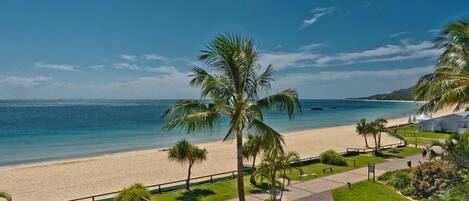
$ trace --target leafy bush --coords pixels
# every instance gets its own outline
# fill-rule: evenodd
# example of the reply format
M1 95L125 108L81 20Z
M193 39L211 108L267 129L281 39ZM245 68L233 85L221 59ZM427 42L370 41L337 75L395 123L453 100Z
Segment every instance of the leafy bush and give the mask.
M411 182L411 178L410 175L402 172L396 172L396 173L392 179L390 180L389 184L395 188L399 190L402 190L410 186Z
M444 195L444 200L454 201L459 200L463 201L462 200L466 201L469 200L469 183L462 183L454 186L447 190Z
M135 184L125 189L113 200L116 201L145 201L150 200L151 196L151 195L145 187L141 184Z
M401 190L402 195L406 196L410 196L414 194L414 192L413 188L409 186L410 187L407 187Z
M459 181L461 179L456 172L455 166L449 163L445 162L441 160L434 160L436 161L427 162L420 164L422 165L417 166L413 173L412 181L411 183L417 197L423 198L427 198L432 196L437 197L439 192L441 192L448 188L451 185Z
M389 171L391 172L387 172L380 176L379 175L377 179L380 181L384 181L382 182L388 181L392 179L395 173L395 171Z
M344 158L336 152L332 150L328 150L320 154L320 161L325 164L335 165L346 166L347 164Z

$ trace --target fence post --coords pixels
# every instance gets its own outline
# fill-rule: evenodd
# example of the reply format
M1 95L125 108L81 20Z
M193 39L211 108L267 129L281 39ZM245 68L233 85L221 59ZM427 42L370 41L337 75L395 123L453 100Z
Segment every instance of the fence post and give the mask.
M235 178L234 174L234 170L232 173L232 178Z
M210 175L210 182L213 183L213 175Z
M158 190L160 194L162 193L161 189L161 185L158 185Z
M93 201L95 201L95 197L93 195L92 200Z

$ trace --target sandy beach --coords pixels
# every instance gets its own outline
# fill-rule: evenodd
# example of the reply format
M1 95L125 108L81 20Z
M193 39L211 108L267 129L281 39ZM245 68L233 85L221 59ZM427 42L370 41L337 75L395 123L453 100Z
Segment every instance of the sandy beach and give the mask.
M15 201L30 201L34 200L49 201L60 201L120 190L124 187L136 182L148 185L176 180L185 179L186 167L177 163L168 161L166 152L155 149L114 154L81 159L23 165L0 168L0 189L11 193ZM319 155L322 151L333 149L340 152L349 147L363 146L364 142L363 138L357 135L355 131L355 125L341 126L315 129L293 132L285 134L286 148L299 153L302 158ZM228 142L212 142L198 145L207 149L209 154L207 160L201 164L197 164L193 169L193 177L228 171L235 170L235 144L233 140ZM407 123L408 117L389 120L389 125ZM399 141L383 134L383 144L395 143Z

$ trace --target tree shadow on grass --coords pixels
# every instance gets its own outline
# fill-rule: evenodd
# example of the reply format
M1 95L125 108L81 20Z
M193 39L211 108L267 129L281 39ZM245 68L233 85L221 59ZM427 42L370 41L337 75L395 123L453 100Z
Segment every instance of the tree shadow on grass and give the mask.
M193 191L187 192L182 193L182 195L177 197L176 200L183 201L198 201L203 197L211 195L215 195L215 192L211 191L213 190L203 189L194 189Z

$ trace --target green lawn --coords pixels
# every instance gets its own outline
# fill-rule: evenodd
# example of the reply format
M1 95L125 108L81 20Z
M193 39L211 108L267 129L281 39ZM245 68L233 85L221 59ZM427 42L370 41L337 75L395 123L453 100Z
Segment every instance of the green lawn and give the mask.
M303 171L303 175L301 178L299 171L292 171L290 178L294 180L307 180L316 178L345 171L366 166L369 163L380 163L384 161L382 158L375 157L362 155L346 157L344 158L347 160L348 166L341 166L331 165L320 163L315 163L302 166L301 168ZM331 172L323 173L323 169L333 167L333 172ZM353 166L353 161L351 160L356 160L356 167Z
M356 168L365 167L369 163L379 163L384 162L384 158L395 157L404 157L420 153L420 150L415 148L406 147L397 149L398 152L391 152L387 150L382 151L387 155L383 158L364 155L358 155L345 157L348 164L347 166L337 166L318 163L307 164L300 167L303 171L304 176L300 177L299 171L293 171L290 176L291 179L296 180L307 180L338 173ZM152 201L209 201L228 200L237 196L237 192L236 179L227 179L216 182L195 185L191 186L192 192L185 192L181 189L174 190L162 193L163 194L156 194L152 197ZM249 184L249 175L245 175L245 192L248 194L261 190L258 188ZM323 173L323 169L333 167L333 172ZM353 166L353 160L356 160L356 167Z
M402 126L398 128L397 129L397 133L402 136L406 138L412 138L416 136L416 137L425 138L440 139L444 139L448 138L450 134L446 133L426 132L419 132L418 129L417 125L413 124L411 125ZM394 131L394 129L391 129L391 131Z
M417 138L417 145L427 145L431 143L431 142L435 140L436 139L426 138ZM407 142L408 143L410 147L416 143L416 139L412 137L413 138L406 138Z
M365 181L354 184L352 184L352 188L344 187L339 188L332 191L332 195L335 201L408 201L408 199L397 193L392 189L382 184Z
M152 201L215 201L226 200L237 197L237 179L229 179L211 183L203 184L194 186L191 188L192 192L185 192L181 189L175 190L161 194L157 194L152 197ZM257 190L260 190L255 187L250 185L245 185L245 191L247 195ZM249 184L249 176L244 176L245 184Z
M403 158L409 156L421 154L421 150L420 148L410 147L400 147L402 148L390 149L389 149L381 151L382 155L385 157Z

